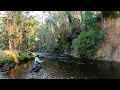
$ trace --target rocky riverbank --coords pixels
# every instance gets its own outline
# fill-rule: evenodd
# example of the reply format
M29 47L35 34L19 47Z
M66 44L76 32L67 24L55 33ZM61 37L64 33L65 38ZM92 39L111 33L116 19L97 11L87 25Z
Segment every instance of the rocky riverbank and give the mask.
M11 79L7 77L4 75L5 72L10 70L15 64L15 62L11 61L7 62L5 64L1 65L0 66L0 79Z
M38 72L34 72L30 73L31 72L28 73L25 79L53 79L53 76L50 75L42 69Z
M6 73L8 71L17 64L21 64L21 63L25 62L25 63L29 61L30 60L25 58L24 60L19 60L19 63L13 62L15 61L9 61L4 64L0 65L0 79L11 79L7 77L3 74Z
M1 74L0 72L0 78L4 78L3 77L2 73L4 73L8 71L13 67L16 65L14 64L19 64L23 62L28 62L28 61L33 59L35 56L27 53L26 52L22 52L18 53L19 52L14 51L11 53L8 51L0 51L0 70Z
M15 62L11 61L12 62L7 62L3 65L1 65L0 70L1 72L5 72L10 70L15 64Z
M5 76L4 75L1 71L0 74L0 79L11 79L9 77Z

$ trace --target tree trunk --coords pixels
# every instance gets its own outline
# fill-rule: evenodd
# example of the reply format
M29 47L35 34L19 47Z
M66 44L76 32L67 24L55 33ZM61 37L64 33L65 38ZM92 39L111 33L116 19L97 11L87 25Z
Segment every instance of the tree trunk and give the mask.
M69 12L68 13L68 17L70 30L72 29L72 18Z
M10 41L12 41L10 37L11 32L9 31L11 31L11 27L9 26L11 26L8 22L8 18L6 18L7 22L6 24L6 28L8 36L8 41L9 47L9 51L12 52L12 42Z

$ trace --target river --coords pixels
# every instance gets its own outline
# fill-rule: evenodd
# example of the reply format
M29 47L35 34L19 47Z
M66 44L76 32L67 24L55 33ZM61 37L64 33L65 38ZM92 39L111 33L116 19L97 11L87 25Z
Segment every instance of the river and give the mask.
M43 62L43 67L40 71L39 73L30 73L30 71L33 66L34 60L31 60L26 63L22 63L18 65L16 65L9 71L4 74L6 76L10 77L12 79L120 79L120 64L119 62L101 61L85 59L75 58L68 55L49 53L35 53L33 54L38 54L44 58L41 58L46 60L47 61Z

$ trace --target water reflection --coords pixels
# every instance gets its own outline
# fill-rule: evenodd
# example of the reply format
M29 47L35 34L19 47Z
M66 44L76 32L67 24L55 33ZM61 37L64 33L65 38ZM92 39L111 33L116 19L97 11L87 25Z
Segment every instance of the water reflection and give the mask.
M24 78L26 74L29 70L31 65L33 62L34 61L30 61L27 63L23 63L19 65L15 65L15 67L11 69L7 74L6 72L6 75L13 79L20 79Z

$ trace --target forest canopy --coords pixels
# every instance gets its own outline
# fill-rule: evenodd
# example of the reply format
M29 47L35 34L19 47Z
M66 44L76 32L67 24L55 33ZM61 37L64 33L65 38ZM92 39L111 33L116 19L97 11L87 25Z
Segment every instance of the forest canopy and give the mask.
M104 25L100 26L98 23L98 19L104 24L105 17L106 18L120 17L119 16L119 11L103 11L54 11L38 11L36 15L34 15L34 11L5 11L1 11L0 24L0 48L1 50L5 50L14 51L14 50L19 51L26 51L24 52L33 51L47 52L64 53L74 53L79 56L82 57L89 57L94 56L95 53L97 49L101 44L101 41L104 40L105 34L99 30L104 29Z

